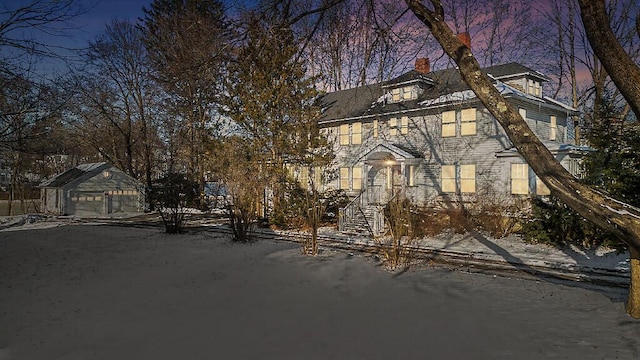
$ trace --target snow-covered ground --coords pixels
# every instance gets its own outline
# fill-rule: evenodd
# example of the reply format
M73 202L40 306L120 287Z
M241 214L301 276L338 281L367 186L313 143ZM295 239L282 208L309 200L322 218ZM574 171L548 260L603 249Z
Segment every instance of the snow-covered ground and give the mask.
M37 228L38 223L10 227L0 233L0 359L384 359L434 358L443 359L640 359L640 322L630 319L624 312L623 298L609 290L558 285L550 282L491 276L434 268L392 273L384 270L370 257L325 248L319 257L301 256L299 244L263 240L249 245L233 244L220 232L206 231L181 235L166 235L160 229L86 224L60 219L57 227ZM453 236L429 241L431 245L450 249L470 249L469 238ZM529 246L497 243L503 251L488 243L483 245L500 256L534 251ZM549 259L560 255L549 249Z

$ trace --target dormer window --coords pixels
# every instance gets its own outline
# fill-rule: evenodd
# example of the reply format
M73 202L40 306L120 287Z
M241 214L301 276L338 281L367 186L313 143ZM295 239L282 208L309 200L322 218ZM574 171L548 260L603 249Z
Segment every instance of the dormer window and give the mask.
M392 89L391 92L392 97L390 102L398 102L408 100L413 100L417 99L418 95L418 91L419 87L416 85L411 85L413 86L408 86L397 88Z
M527 79L527 94L533 95L537 97L541 97L541 86L540 82L533 80L529 79L528 81Z

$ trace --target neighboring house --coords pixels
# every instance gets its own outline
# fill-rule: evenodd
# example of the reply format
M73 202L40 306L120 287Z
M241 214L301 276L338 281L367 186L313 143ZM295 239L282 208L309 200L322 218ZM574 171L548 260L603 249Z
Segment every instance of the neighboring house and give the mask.
M82 164L56 175L40 184L41 192L41 204L43 212L59 215L68 215L91 216L118 213L134 213L143 211L145 202L143 184L112 165L103 162Z
M335 140L339 176L331 186L345 190L354 200L341 219L341 229L357 213L369 214L367 220L374 233L382 227L380 207L401 191L416 204L435 205L450 201L474 201L480 196L509 200L534 195L549 195L549 189L539 180L516 150L497 121L485 108L461 78L456 68L430 72L428 59L423 58L416 61L416 68L390 81L326 94L323 99L323 117L319 125ZM497 89L521 114L535 134L566 168L576 175L584 149L573 145L571 117L577 113L575 109L543 95L543 85L550 78L517 62L485 68L484 72L492 78Z

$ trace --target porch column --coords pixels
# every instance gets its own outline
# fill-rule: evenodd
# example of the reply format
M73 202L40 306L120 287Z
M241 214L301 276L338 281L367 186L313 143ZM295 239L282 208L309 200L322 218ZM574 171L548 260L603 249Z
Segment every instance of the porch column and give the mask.
M386 182L387 182L386 186L386 190L388 191L393 189L393 177L392 179L393 174L392 169L392 165L387 165L386 168Z
M370 202L369 195L369 173L370 165L368 165L365 160L363 164L363 172L362 176L364 196L367 204Z
M402 192L405 193L406 189L406 183L407 177L405 173L405 161L401 161L400 163L401 169L401 184Z

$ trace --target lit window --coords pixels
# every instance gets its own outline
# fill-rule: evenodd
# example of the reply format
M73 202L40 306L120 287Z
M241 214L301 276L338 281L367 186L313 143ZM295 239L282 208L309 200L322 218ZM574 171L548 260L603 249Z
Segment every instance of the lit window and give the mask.
M299 182L302 187L303 188L308 189L309 187L309 169L305 167L301 167L299 170L298 179Z
M536 176L536 194L539 195L550 195L550 191L549 189L540 178Z
M339 128L339 141L340 145L349 145L349 125L347 124L341 124Z
M341 167L339 173L340 189L348 190L349 188L349 168L345 167Z
M412 100L417 98L417 87L415 86L410 86L408 87L404 87L402 90L402 99L405 100Z
M467 164L465 165L460 165L460 185L462 193L475 193L476 189L476 164Z
M356 122L352 124L352 132L351 143L356 145L362 143L362 126L361 122Z
M401 118L401 123L400 130L401 134L408 134L408 128L409 118L405 116Z
M549 139L552 140L556 140L557 134L557 120L556 116L551 116L550 119L550 132Z
M535 82L534 84L535 88L535 96L541 97L541 84L539 82Z
M524 120L528 119L527 118L527 113L526 109L520 108L519 109L519 113Z
M528 80L527 83L527 93L530 94L534 94L535 90L534 89L534 81L532 80Z
M447 193L456 193L455 169L455 165L442 165L441 174L442 192Z
M476 111L475 107L470 109L465 109L461 111L461 136L470 135L476 135Z
M529 194L528 169L528 164L511 164L511 194Z
M396 136L398 132L397 131L397 119L395 118L390 118L388 122L389 126L389 132L390 136Z
M399 102L401 99L401 93L400 88L395 88L397 89L392 89L392 101L395 102Z
M408 182L408 186L414 186L414 183L415 169L414 165L409 165L409 171Z
M374 120L373 123L373 137L376 138L378 137L378 130L379 126L378 124L378 120Z
M456 111L446 111L442 113L442 137L452 137L456 136Z
M354 167L353 169L352 167L352 189L354 190L358 190L362 189L362 168L358 167Z
M356 122L350 125L346 124L340 125L339 130L339 141L340 145L346 145L353 144L357 145L362 143L362 122Z

